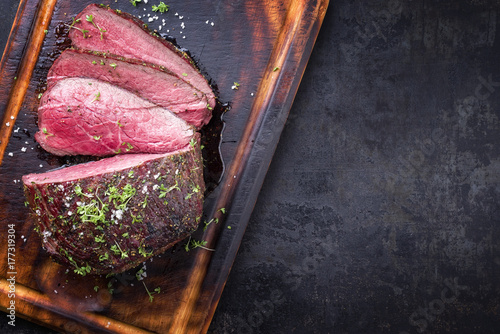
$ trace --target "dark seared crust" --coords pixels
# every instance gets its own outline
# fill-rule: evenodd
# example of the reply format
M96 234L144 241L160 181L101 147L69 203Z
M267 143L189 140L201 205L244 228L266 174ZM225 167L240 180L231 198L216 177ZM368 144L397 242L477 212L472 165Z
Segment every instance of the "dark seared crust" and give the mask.
M200 148L198 144L181 153L166 155L137 165L131 168L70 181L53 183L30 183L25 180L24 191L30 207L37 219L37 229L43 240L44 247L56 260L74 267L81 274L94 273L98 274L119 273L136 266L152 256L160 253L191 234L197 227L202 215L204 186ZM89 208L98 207L97 213L103 213L105 218L96 222L89 221L83 214L83 208ZM110 194L124 195L128 190L133 196L119 198Z

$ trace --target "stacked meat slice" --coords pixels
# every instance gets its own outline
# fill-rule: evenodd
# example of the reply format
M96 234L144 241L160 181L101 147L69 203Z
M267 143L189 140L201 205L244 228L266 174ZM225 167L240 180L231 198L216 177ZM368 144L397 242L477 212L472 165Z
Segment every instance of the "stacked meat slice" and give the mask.
M36 139L44 149L56 155L89 155L105 157L98 161L69 167L41 174L31 174L23 177L27 200L37 218L37 228L43 239L44 248L55 258L72 266L77 273L117 273L133 267L185 238L196 229L203 211L203 195L205 188L198 130L210 120L216 97L208 83L188 55L147 29L143 23L130 15L101 5L89 5L73 21L69 33L73 48L64 51L49 70L47 81L47 90L40 101Z

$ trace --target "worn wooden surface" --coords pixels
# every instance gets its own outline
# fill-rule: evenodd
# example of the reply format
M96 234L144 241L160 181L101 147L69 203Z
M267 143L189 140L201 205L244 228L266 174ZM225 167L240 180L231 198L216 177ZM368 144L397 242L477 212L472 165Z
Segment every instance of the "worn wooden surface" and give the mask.
M9 224L15 224L15 261L13 270L16 281L16 314L61 331L90 333L101 332L135 333L142 332L196 333L207 331L263 180L326 10L329 1L203 1L194 6L182 1L170 1L170 12L162 14L152 13L150 5L140 4L135 8L127 1L102 1L112 7L138 15L156 15L160 18L147 23L161 34L176 38L178 44L189 50L203 71L209 75L216 88L221 102L230 104L231 108L223 117L225 125L220 149L226 170L219 185L206 199L205 212L207 221L216 215L221 221L195 233L196 238L207 240L214 252L198 249L185 252L182 243L146 264L147 278L143 281L150 291L159 286L161 290L150 303L144 284L136 279L134 270L113 278L97 277L81 277L52 262L41 248L24 204L20 179L23 174L44 171L61 166L66 160L54 157L40 149L35 143L37 97L44 87L44 78L52 62L64 46L64 25L91 1L22 0L0 68L0 112L2 116L0 152L3 159L0 168L0 224L1 258L0 303L4 310L10 303L6 244ZM228 210L223 216L217 209L222 207ZM240 85L238 90L231 88L236 81Z

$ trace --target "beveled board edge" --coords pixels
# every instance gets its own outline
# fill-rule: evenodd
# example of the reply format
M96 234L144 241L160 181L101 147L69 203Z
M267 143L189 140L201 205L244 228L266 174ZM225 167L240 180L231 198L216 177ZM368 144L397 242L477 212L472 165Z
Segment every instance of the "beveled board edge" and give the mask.
M208 267L207 277L214 281L217 289L210 291L208 298L209 303L195 305L200 310L206 309L206 317L201 332L207 332L236 256L266 174L277 146L295 96L320 29L329 4L329 0L296 0L288 10L287 15L272 53L263 79L257 91L266 93L257 97L252 107L249 122L237 151L240 156L234 159L234 163L224 177L228 180L227 188L237 189L239 183L252 185L247 189L239 189L232 197L225 223L213 226L218 232L227 226L238 226L232 238L230 246L224 254L224 263L230 263L231 266L219 268L212 265ZM219 235L213 238L213 243L217 242ZM225 194L221 194L219 198L223 198ZM216 206L222 208L222 203Z
M27 40L26 47L12 84L7 104L3 114L3 119L0 125L0 166L13 129L13 128L31 80L32 75L46 34L45 33L49 26L54 8L58 0L40 0L36 6L37 10L31 28L31 33ZM20 2L19 9L8 41L8 45L2 57L1 74L4 74L4 70L6 66L4 63L8 58L8 52L12 51L12 44L15 38L15 35L22 19L22 15L28 2L30 6L34 6L33 1L26 0Z

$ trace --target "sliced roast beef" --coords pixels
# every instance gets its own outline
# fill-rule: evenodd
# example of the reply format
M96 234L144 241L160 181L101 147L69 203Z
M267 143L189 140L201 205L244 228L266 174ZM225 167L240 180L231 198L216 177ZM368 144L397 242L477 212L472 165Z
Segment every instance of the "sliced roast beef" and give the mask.
M73 45L80 49L104 52L114 54L128 58L133 58L162 66L174 73L180 78L189 83L205 94L208 100L209 105L212 109L215 104L215 98L213 92L205 78L195 66L193 61L186 53L182 52L171 43L149 31L144 23L131 15L102 5L91 4L78 14L70 30L69 35Z
M56 155L84 155L105 156L122 153L164 153L173 151L187 146L192 139L195 132L192 126L168 110L143 99L128 91L111 84L99 80L87 78L67 78L59 81L45 92L41 99L38 113L39 131L35 136L37 140L44 149Z
M202 213L204 185L202 160L198 142L176 152L165 154L143 154L121 155L40 174L31 174L23 177L24 189L29 205L37 220L37 228L43 240L44 248L57 260L74 266L76 272L84 275L88 273L117 273L136 266L155 254L159 254L194 231L199 223Z
M211 119L211 111L207 108L208 102L207 97L201 92L172 73L167 70L162 70L157 66L106 54L82 52L72 49L67 49L57 58L48 73L47 82L49 88L60 80L69 77L80 77L93 78L105 81L131 91L145 99L170 110L199 129Z

